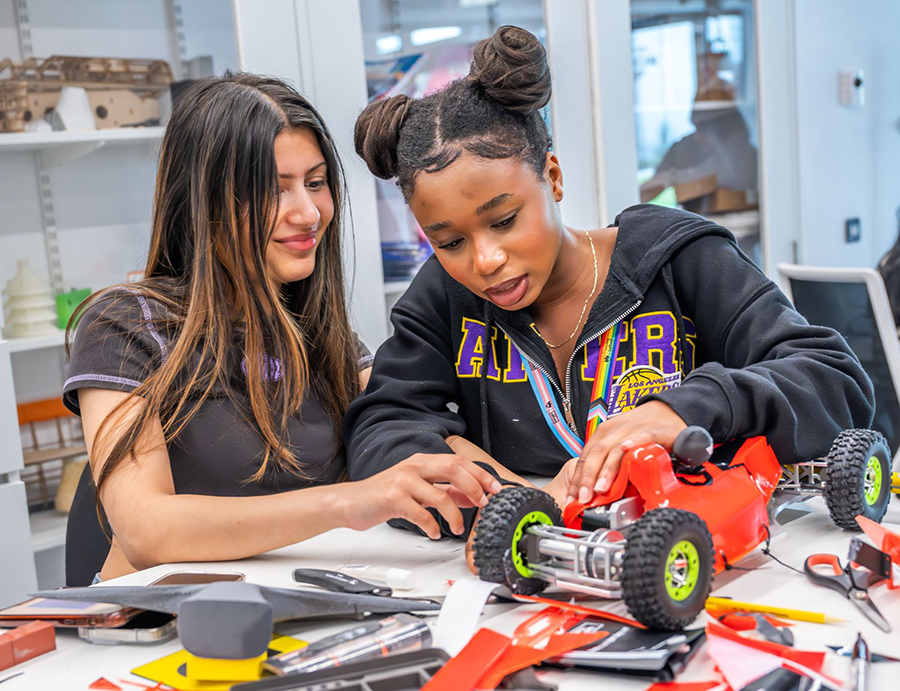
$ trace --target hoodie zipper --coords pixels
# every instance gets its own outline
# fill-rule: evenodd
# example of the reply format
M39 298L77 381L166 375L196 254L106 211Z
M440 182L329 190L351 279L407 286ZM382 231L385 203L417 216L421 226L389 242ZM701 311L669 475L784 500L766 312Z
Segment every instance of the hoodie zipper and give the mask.
M531 365L543 373L559 395L562 402L567 424L577 436L579 433L572 414L570 393L571 387L571 366L576 353L586 344L625 318L640 306L640 300L602 329L576 346L568 363L566 373L566 387L565 391L557 384L553 375L520 348L516 346L521 356L525 358ZM498 325L514 346L516 342L503 327Z
M567 418L572 420L570 426L577 435L578 433L574 420L571 414L571 368L576 354L588 343L598 337L606 331L622 321L639 307L642 301L639 300L617 318L611 322L605 327L577 344L569 360L566 370L565 393L563 397L563 402Z
M516 345L515 341L501 325L500 328L506 336L516 348L522 357L523 357L535 368L542 372L553 387L557 392L563 402L565 412L568 426L574 431L574 421L570 422L571 418L571 408L569 400L565 395L562 389L556 382L554 378L547 369L537 362Z

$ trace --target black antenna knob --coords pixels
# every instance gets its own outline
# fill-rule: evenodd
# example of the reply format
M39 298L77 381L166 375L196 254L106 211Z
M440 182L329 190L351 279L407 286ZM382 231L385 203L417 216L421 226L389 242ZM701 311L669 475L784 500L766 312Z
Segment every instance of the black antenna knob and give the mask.
M673 454L678 461L691 465L699 465L709 460L713 451L713 439L707 430L698 426L690 426L679 433L673 445Z

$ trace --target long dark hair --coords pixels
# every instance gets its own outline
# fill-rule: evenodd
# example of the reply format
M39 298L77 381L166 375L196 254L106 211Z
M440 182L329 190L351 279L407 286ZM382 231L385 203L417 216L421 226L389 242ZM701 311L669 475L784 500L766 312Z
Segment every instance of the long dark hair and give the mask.
M551 78L545 49L533 34L516 26L502 26L491 37L476 44L469 76L452 82L444 89L419 100L400 95L370 104L358 118L355 129L355 149L373 174L382 179L396 178L405 198L409 199L414 190L416 176L422 172L436 172L450 165L464 150L479 156L492 159L518 157L529 163L538 175L542 175L551 143L548 129L539 111L551 98Z
M302 459L296 457L287 438L288 421L298 414L305 392L313 388L338 432L346 407L359 390L354 343L347 312L342 255L342 227L345 186L343 172L332 138L315 108L289 85L275 79L245 73L197 81L175 103L162 144L154 202L151 243L143 281L127 285L161 305L163 316L156 319L157 330L172 336L167 352L134 394L147 404L112 449L96 481L97 491L116 468L135 454L135 447L149 420L159 415L167 443L176 437L202 405L215 391L231 395L229 368L236 338L248 365L246 375L251 421L266 450L258 471L248 481L259 481L273 466L304 475ZM275 225L280 197L274 142L280 131L306 127L315 134L327 165L327 181L334 203L334 217L322 236L313 273L304 280L280 286L268 276L265 263L266 249ZM135 299L107 290L101 299ZM69 333L80 312L93 302L91 297L82 304L70 324ZM247 257L241 237L249 232L250 253ZM280 362L280 376L270 376L272 362ZM101 432L115 413L130 403L126 400L102 423Z

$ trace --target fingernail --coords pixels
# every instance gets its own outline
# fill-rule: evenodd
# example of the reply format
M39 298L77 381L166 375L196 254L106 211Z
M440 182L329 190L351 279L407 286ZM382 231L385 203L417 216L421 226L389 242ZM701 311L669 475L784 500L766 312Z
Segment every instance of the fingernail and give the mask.
M502 485L499 481L495 480L494 480L491 486L491 490L493 493L497 493L501 491L503 486Z
M579 492L579 502L583 504L588 502L591 498L591 493L588 487L582 487Z
M595 491L601 493L606 492L609 488L609 480L605 477L601 477L598 481L595 486Z
M482 507L486 506L488 502L488 499L486 495L482 495L481 499L479 501L479 506Z

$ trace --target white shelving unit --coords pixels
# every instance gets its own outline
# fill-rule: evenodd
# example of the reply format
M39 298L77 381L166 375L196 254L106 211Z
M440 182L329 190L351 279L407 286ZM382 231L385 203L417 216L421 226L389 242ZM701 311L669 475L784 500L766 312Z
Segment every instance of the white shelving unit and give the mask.
M87 287L97 289L125 279L127 272L141 268L148 244L156 155L165 130L163 126L81 131L0 133L0 218L4 218L0 241L0 288L13 274L16 259L27 259L35 271L50 282L56 291ZM237 48L231 0L143 0L122 13L118 0L92 0L87 7L65 0L0 0L0 34L6 47L2 56L17 60L33 57L45 58L55 54L161 59L171 64L177 80L185 75L185 59L211 55L216 74L236 67ZM0 607L21 600L38 585L45 588L64 584L63 561L67 515L52 510L28 514L20 475L22 463L15 404L59 395L62 391L64 330L38 337L0 340L0 492L0 522L5 528L0 544L0 563L11 566L0 574Z
M46 510L29 514L29 520L31 529L32 547L34 552L38 553L65 546L66 528L68 515L54 510Z
M31 351L63 346L65 338L65 331L59 329L58 332L46 335L26 338L14 338L8 339L9 352L14 353Z
M105 145L114 145L157 140L162 138L165 128L161 126L157 127L123 128L117 129L102 129L87 131L33 132L0 133L0 153L9 152L65 149L74 146L97 145L93 148L99 148Z

